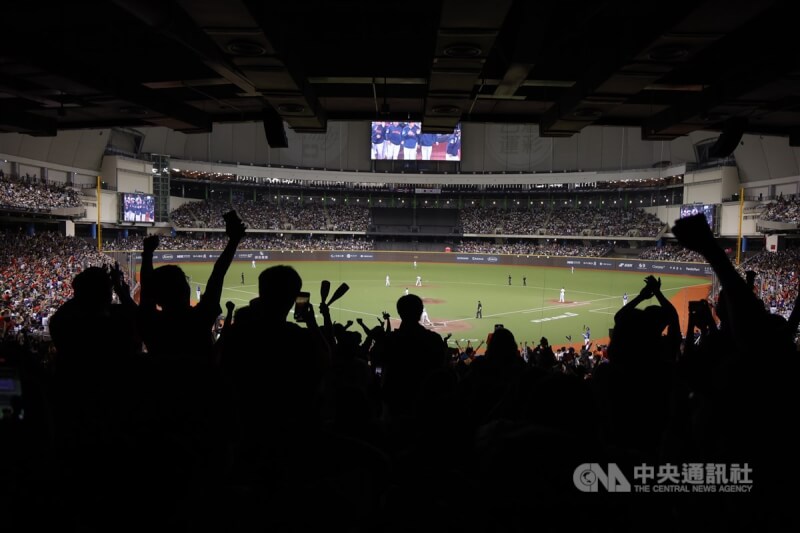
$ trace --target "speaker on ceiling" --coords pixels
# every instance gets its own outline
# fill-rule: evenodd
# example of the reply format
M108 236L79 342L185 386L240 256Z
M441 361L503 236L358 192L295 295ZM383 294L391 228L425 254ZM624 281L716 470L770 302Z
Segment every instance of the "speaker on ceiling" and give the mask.
M715 143L709 149L708 154L710 158L724 158L730 156L741 140L747 126L747 120L743 118L733 118L728 120L724 123L722 132Z
M270 107L264 110L263 115L263 124L266 137L268 143L271 148L288 148L288 142L282 119L275 110Z

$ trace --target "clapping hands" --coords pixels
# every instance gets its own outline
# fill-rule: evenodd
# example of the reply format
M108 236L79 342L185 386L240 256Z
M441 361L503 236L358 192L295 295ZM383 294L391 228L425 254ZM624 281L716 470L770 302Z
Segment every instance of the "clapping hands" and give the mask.
M647 287L649 287L653 294L660 292L661 282L660 277L656 279L653 275L649 275L651 276L646 277L644 281Z
M642 289L639 294L640 298L645 299L650 299L656 294L660 292L661 282L660 277L656 278L651 275L644 279L645 285Z

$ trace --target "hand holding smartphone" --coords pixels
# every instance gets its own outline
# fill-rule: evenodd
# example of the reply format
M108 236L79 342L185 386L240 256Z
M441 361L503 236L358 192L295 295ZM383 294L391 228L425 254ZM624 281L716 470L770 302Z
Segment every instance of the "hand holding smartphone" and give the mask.
M226 227L226 233L229 238L237 238L241 239L244 235L245 231L245 225L234 209L225 213L223 217Z
M305 318L308 310L310 299L310 292L299 292L296 298L294 310L294 320L297 322L304 322L307 320Z

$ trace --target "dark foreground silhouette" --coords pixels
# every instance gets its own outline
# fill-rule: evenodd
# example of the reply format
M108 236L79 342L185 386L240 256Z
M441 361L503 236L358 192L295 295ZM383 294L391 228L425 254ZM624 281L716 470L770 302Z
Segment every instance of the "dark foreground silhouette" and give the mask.
M543 337L536 346L520 345L511 330L496 329L482 357L470 346L451 355L441 337L419 325L423 302L412 293L397 300L400 326L392 332L387 311L377 327L334 323L324 302L301 315L305 328L286 319L304 283L290 266L274 266L259 273L257 298L222 317L221 284L245 227L235 216L226 217L228 241L196 307L189 306L190 288L179 267L151 265L157 239L145 241L140 306L133 303L119 269L88 268L73 279L74 295L51 319L55 364L45 366L18 344L2 346L8 362L19 369L24 392L0 423L0 507L4 531L389 531L798 531L794 418L798 409L797 354L793 341L800 315L787 320L768 312L714 241L703 216L679 220L673 231L683 246L704 256L723 285L718 302L691 302L689 331L680 332L676 311L660 291L660 279L647 277L639 294L617 313L607 359L591 352L558 350ZM653 469L649 493L613 493L595 480L596 493L578 489L593 483L577 467L589 463L617 465L632 485L643 484L633 474ZM735 478L749 493L663 493L655 489L677 484L659 475L671 472L677 479L719 487Z

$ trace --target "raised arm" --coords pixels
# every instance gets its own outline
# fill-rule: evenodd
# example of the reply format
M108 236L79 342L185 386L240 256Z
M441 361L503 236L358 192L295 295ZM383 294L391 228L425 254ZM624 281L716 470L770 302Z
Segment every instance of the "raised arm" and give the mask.
M653 290L651 285L647 283L647 277L645 280L645 285L637 296L631 300L616 313L614 318L615 322L626 319L624 317L637 307L642 302L648 300L653 297Z
M371 330L367 327L362 318L361 319L360 317L356 319L356 321L361 327L367 337L371 336Z
M665 297L661 291L661 280L651 275L644 280L649 286L660 305L665 311L667 315L668 332L668 336L674 344L673 347L677 350L680 344L681 338L679 320L679 316L673 304Z
M236 250L241 240L245 234L245 225L235 212L231 211L226 217L226 230L229 240L225 248L215 263L214 267L207 283L205 291L202 298L216 303L220 302L225 276L232 262Z
M323 323L322 332L326 339L329 344L331 345L335 344L335 337L332 320L330 315L330 311L329 307L325 302L321 302L318 306L320 312L323 317Z
M110 275L114 292L118 297L121 305L127 308L134 308L136 305L131 296L129 287L124 279L124 274L121 270L118 262L115 262L110 271ZM152 267L152 257L151 259L151 269Z
M726 315L731 319L731 330L736 335L736 339L743 346L751 346L756 339L762 339L765 332L761 330L767 313L762 304L735 269L722 248L716 242L703 214L677 220L673 229L673 235L687 248L702 254L716 273L726 295Z
M320 370L323 370L329 366L332 358L332 346L328 341L316 322L316 318L314 312L313 307L310 303L306 308L306 313L304 317L306 326L311 334L314 351L317 356L317 363Z
M227 301L225 305L227 311L223 327L223 333L230 330L229 329L232 323L233 313L235 308L235 304L231 301Z
M227 312L224 321L222 330L215 344L215 365L218 366L221 364L223 355L226 349L226 345L231 341L225 341L230 337L235 305L232 301L227 301L225 305Z

